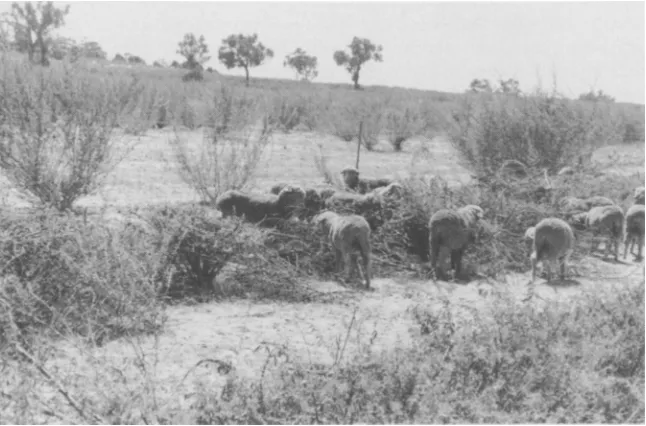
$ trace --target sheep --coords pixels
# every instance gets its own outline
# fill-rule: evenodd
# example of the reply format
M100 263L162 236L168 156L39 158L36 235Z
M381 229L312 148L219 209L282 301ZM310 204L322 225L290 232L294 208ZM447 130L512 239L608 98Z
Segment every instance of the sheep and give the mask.
M561 210L562 210L568 214L571 213L584 212L589 210L587 201L576 197L564 197L559 200L558 204Z
M300 216L301 219L311 218L325 208L325 202L330 196L336 192L335 188L327 186L317 187L303 188L305 192L304 210ZM270 191L273 194L279 194L282 189L289 185L285 183L280 183L273 186Z
M369 222L371 229L376 230L383 222L382 214L383 198L379 195L373 192L366 194L360 194L344 191L337 191L328 198L325 202L325 208L340 213L350 213L364 216Z
M394 182L384 187L380 187L373 190L372 192L383 198L399 198L403 195L404 189L399 183Z
M353 167L345 167L340 173L345 186L347 190L355 191L361 194L365 194L372 191L377 188L387 186L393 183L392 179L384 178L359 178L359 171Z
M625 220L625 242L624 259L626 259L629 245L630 245L630 252L634 254L633 250L636 242L638 245L638 253L636 259L641 260L642 256L642 247L644 244L645 222L645 206L642 204L635 204L628 209Z
M288 185L280 191L279 195L271 194L247 194L237 190L229 190L219 196L216 201L216 208L222 212L224 218L232 215L243 216L245 220L255 224L265 220L267 225L274 224L276 219L287 219L299 213L304 207L305 193L300 187Z
M580 212L570 216L569 221L570 225L575 229L581 231L585 230L587 226L587 222L588 212Z
M526 231L523 238L524 241L527 249L527 252L530 253L532 252L532 248L535 236L535 232L536 228L534 227L529 227Z
M547 282L551 281L552 277L552 272L549 264L557 260L560 265L561 279L564 280L566 275L568 261L574 249L575 239L573 231L569 224L561 219L552 217L541 220L535 227L533 250L531 255L532 275L532 282L536 279L537 263L542 262L547 272Z
M634 202L635 204L644 205L646 196L646 190L644 186L635 188L633 198L634 198Z
M610 251L614 244L614 259L618 260L619 243L623 238L624 214L621 208L615 205L601 206L592 208L587 214L586 219L586 228L592 231L595 236L602 234L606 234L607 238L606 243L606 253ZM592 252L598 248L599 240L592 245Z
M468 205L456 210L442 209L436 212L432 215L428 225L429 231L429 240L431 267L435 273L441 247L444 246L448 247L451 253L451 268L454 269L456 277L460 274L462 258L464 252L469 243L475 239L476 226L483 217L484 213L481 207L474 205Z
M616 205L613 201L606 197L600 196L594 196L587 198L585 201L589 210L595 207L608 206Z
M351 250L356 249L359 251L363 262L363 272L366 289L370 289L371 261L371 251L370 240L371 232L370 227L366 219L358 215L340 215L331 211L326 211L314 217L313 223L321 228L326 232L335 252L336 266L337 272L340 272L342 259L345 266L346 277L350 278L354 262L352 262Z

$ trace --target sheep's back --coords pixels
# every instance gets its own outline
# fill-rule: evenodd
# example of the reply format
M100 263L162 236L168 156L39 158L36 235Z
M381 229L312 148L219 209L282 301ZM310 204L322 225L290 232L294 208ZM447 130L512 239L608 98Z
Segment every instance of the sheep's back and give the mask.
M635 204L629 208L626 214L626 232L633 234L644 234L645 230L645 206L642 204Z
M547 218L542 220L536 225L534 235L534 250L536 254L537 260L546 259L555 259L573 250L575 241L572 229L567 222L557 218Z
M358 215L353 215L343 216L339 215L331 221L330 232L331 239L336 246L343 242L350 244L360 239L365 239L370 237L370 227L366 219Z
M433 214L429 222L429 228L431 244L440 244L448 247L452 250L463 248L471 241L471 235L473 231L468 225L465 219L462 215L455 211L447 209L442 209Z
M623 212L620 207L613 205L608 205L606 206L593 207L588 213L587 218L587 226L593 230L599 230L597 231L608 230L619 233L623 226L624 216Z

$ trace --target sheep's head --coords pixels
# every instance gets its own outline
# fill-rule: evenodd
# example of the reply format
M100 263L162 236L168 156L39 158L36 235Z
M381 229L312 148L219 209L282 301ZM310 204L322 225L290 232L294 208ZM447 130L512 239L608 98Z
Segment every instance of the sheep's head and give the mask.
M293 214L294 212L304 208L305 202L305 191L301 187L297 186L290 185L286 185L280 192L278 195L278 206L282 209L290 210Z
M643 205L645 204L646 194L646 188L644 187L637 187L639 188L635 188L634 195L633 194L634 202L635 204L639 204Z
M273 194L277 195L288 185L284 183L279 183L273 186L272 187L270 191Z
M581 212L583 213L578 213L573 215L569 218L569 222L571 226L578 230L583 230L587 227L588 212Z
M312 224L324 231L330 228L330 224L333 218L336 217L336 213L329 211L325 211L315 216L312 220Z
M357 189L359 182L359 173L357 169L353 167L345 167L341 172L342 179L346 187L352 189Z
M484 212L482 208L476 205L468 205L459 209L459 211L467 215L471 219L474 224L484 218Z

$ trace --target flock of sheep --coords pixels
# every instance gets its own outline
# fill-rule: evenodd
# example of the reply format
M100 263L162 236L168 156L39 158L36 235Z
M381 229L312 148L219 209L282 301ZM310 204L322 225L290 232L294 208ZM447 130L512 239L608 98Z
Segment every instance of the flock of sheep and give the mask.
M275 185L268 194L253 194L231 189L220 195L216 201L216 208L221 211L223 217L238 216L249 222L265 226L275 226L279 221L292 218L308 221L326 233L335 253L337 272L340 272L342 261L345 266L345 275L349 277L357 262L353 258L353 251L359 251L366 288L370 288L371 262L371 230L377 226L367 212L382 205L386 199L396 200L403 195L403 187L389 179L372 179L360 177L356 168L348 167L340 172L345 189L339 190L331 186L320 186L307 188L286 184ZM532 276L534 281L538 263L543 263L547 273L548 282L552 278L550 263L558 261L561 268L561 278L565 277L568 260L574 249L575 239L573 228L591 230L595 236L607 236L606 253L613 247L616 260L620 243L625 234L625 259L629 245L632 253L636 242L638 246L637 258L641 258L644 235L644 187L638 187L634 193L634 204L626 213L610 199L598 196L584 200L568 197L560 201L562 209L568 212L568 221L557 218L546 218L526 231L525 240L531 252ZM449 248L450 264L456 275L460 274L463 254L468 245L475 241L478 225L484 214L483 209L475 205L469 205L456 209L444 209L434 212L428 223L431 270L436 272L441 247Z

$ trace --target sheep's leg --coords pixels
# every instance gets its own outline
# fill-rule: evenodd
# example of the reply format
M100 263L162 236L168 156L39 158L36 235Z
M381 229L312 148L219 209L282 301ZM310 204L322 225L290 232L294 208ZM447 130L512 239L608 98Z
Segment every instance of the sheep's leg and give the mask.
M552 277L551 266L552 261L546 258L543 264L547 274L547 282L550 282Z
M565 280L567 269L567 264L569 256L567 255L559 259L560 265L561 280Z
M640 261L642 258L642 248L644 244L644 235L640 233L639 237L638 238L638 252L637 257Z
M532 269L532 282L534 281L536 277L536 273L538 261L536 251L533 251L530 257Z
M360 251L363 262L363 271L364 279L366 283L366 288L369 289L370 287L371 264L370 257L371 249L368 241L360 241L359 243L360 247Z
M440 251L440 246L439 242L436 238L435 240L431 240L430 245L430 255L431 269L437 279L437 263Z
M335 263L336 269L335 267L335 272L338 273L341 271L342 253L342 251L338 248L336 246L334 247L335 253Z
M630 246L630 250L632 254L633 243L632 245L632 236L630 236L627 232L627 235L624 242L624 254L623 258L626 259L629 248L629 244Z
M346 247L343 251L343 259L345 264L344 267L344 271L346 278L346 279L350 280L351 279L352 267L352 257L350 252Z
M457 278L461 273L461 266L464 249L462 248L460 249L451 251L451 265L455 272L455 277Z

